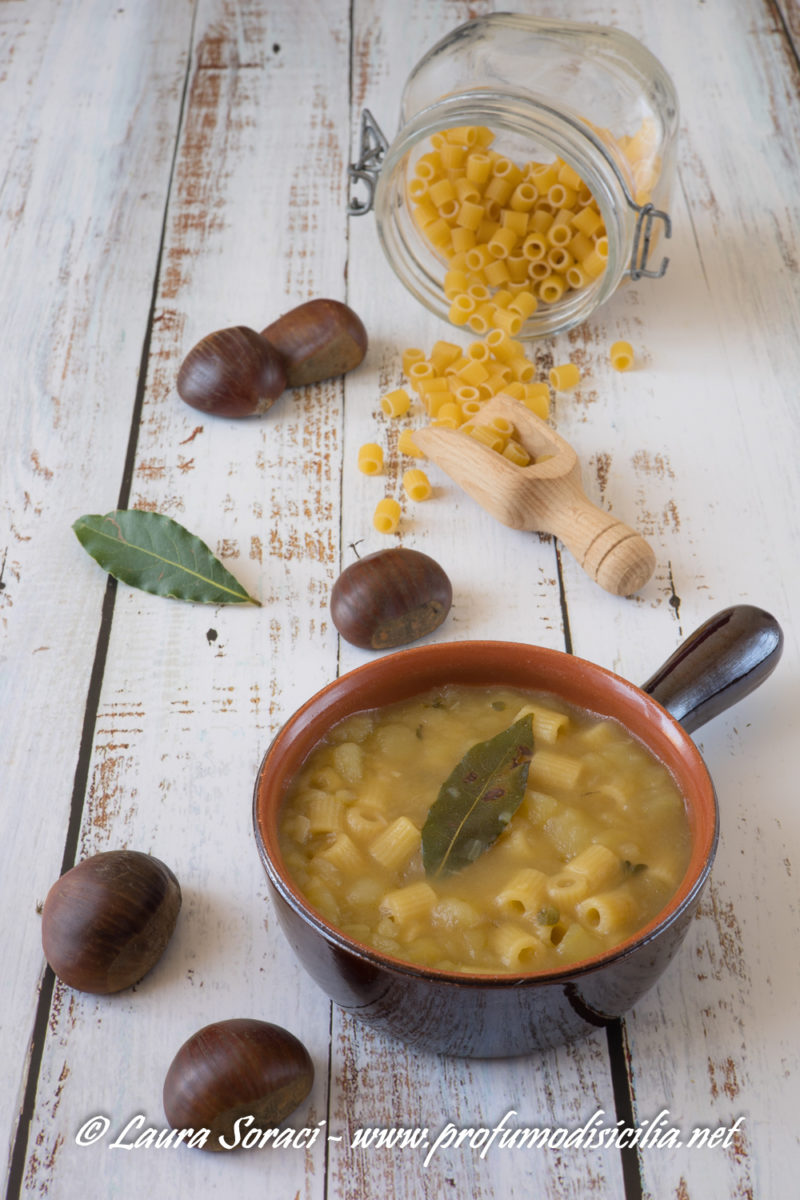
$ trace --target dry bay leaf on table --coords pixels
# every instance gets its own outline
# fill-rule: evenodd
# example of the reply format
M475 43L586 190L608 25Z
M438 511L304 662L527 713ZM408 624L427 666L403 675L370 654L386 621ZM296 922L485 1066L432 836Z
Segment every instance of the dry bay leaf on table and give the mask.
M85 515L76 520L72 527L82 545L101 567L119 581L153 594L187 601L219 605L248 603L259 606L215 556L204 542L171 518L154 512L138 510L117 510L104 515Z

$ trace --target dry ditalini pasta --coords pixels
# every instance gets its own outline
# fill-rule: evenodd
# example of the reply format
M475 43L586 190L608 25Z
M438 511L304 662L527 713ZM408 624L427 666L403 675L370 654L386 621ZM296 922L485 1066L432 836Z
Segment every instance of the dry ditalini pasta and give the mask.
M629 342L622 340L617 340L610 346L609 356L611 364L617 371L624 371L628 370L632 367L634 360L634 354L632 346Z
M550 382L554 389L558 391L568 390L576 386L580 380L580 370L576 364L569 362L570 363L561 364L554 366L549 372L549 376Z
M406 493L411 500L418 501L424 501L432 495L432 488L427 475L421 470L414 467L405 471L403 477L403 486Z
M370 475L377 474L382 471L384 458L382 449L380 445L376 443L366 443L360 447L358 454L358 468L362 473Z
M433 135L431 150L419 158L408 187L415 222L430 246L448 263L443 285L452 324L468 326L480 335L496 328L514 337L540 304L554 304L570 291L585 287L604 272L609 251L602 216L592 194L577 174L565 161L516 163L492 148L494 134L486 127L458 127Z
M549 418L551 389L546 382L533 380L535 365L526 357L523 344L501 330L494 329L481 339L472 341L464 349L458 344L442 340L436 342L427 357L422 350L415 348L404 351L403 360L411 389L416 393L432 425L456 429L475 438L519 466L530 466L531 456L519 440L511 422L481 422L480 413L484 403L495 395L502 394L518 400L543 420ZM414 441L412 428L403 429L398 441L400 453L424 458ZM561 385L561 373L572 370L572 363L557 369L555 378Z
M547 419L550 411L550 388L546 382L534 380L535 366L527 357L523 344L501 329L493 329L484 338L472 341L466 347L444 340L437 341L427 356L421 348L408 348L402 352L403 367L411 389L417 396L432 425L461 430L504 456L515 465L523 467L532 463L531 456L519 440L511 422L481 423L480 414L483 404L495 395L502 394L518 400L542 419ZM432 494L431 483L423 471L410 469L403 474L404 493L412 500L425 500ZM404 387L387 392L381 399L382 412L391 418L407 415L411 406L410 397ZM366 474L378 474L383 465L383 452L377 444L369 443L361 447L358 461L359 469ZM374 524L381 532L392 533L398 527L394 508L383 504L376 510ZM426 457L414 441L414 429L407 427L400 432L397 444L400 453L412 457ZM564 364L550 373L554 387L574 386L573 382L564 382L574 370L576 383L580 372L571 364Z
M458 428L474 418L483 402L500 393L518 399L543 419L548 418L550 393L546 383L533 381L535 366L527 357L522 343L500 330L494 329L481 339L472 341L465 349L454 343L439 341L435 343L428 357L411 361L407 373L410 387L418 396L425 411L433 423Z
M387 497L380 500L376 506L373 517L373 525L378 532L388 534L396 532L400 521L401 513L400 504L392 498Z
M573 168L564 161L516 163L493 148L494 133L484 126L463 126L440 131L431 137L431 149L419 157L407 187L413 218L423 237L446 264L443 286L451 322L482 334L497 328L515 337L540 304L552 305L570 293L585 288L602 275L608 262L608 244L602 215L593 194ZM654 152L655 130L647 120L637 134L616 139L606 129L594 131L627 160L636 202L644 205L658 177L660 164Z
M382 397L381 404L382 410L387 416L396 417L403 415L408 409L410 405L410 398L405 389L400 388L387 393Z

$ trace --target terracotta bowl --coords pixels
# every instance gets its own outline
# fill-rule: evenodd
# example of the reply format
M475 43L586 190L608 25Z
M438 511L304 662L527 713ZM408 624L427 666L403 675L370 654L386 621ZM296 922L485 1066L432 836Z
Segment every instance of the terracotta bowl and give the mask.
M516 1055L577 1038L621 1016L658 980L685 937L713 862L718 836L718 808L711 778L688 732L756 687L776 666L782 647L781 629L769 614L748 606L738 606L712 617L641 689L599 666L562 652L511 642L470 641L424 645L380 657L335 680L305 703L282 728L267 751L257 777L254 800L254 832L280 923L299 960L318 984L345 1010L415 1047L449 1055L489 1057ZM669 904L645 927L614 950L561 969L523 975L451 973L407 963L353 940L332 926L303 898L284 864L278 842L278 819L289 784L314 746L333 724L356 712L402 700L444 683L487 686L498 684L551 691L574 704L620 721L668 767L684 796L692 837L691 859L682 882Z

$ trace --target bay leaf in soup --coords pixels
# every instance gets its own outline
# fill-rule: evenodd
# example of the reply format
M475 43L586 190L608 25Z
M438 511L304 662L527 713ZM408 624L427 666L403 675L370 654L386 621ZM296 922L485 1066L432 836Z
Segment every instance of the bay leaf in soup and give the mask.
M219 605L248 603L258 605L258 601L252 598L216 557L202 540L166 515L142 510L117 510L105 515L84 515L74 522L72 528L87 553L113 577L131 586L150 593L182 600Z
M426 874L433 876L450 874L468 865L493 844L518 808L524 795L533 748L532 716L527 715L489 740L477 744L470 749L442 785L437 798L429 810L422 832L422 856Z

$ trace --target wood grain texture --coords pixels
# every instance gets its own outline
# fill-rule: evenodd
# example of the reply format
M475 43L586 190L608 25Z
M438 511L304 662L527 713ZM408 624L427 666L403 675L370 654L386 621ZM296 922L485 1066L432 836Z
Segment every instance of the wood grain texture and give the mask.
M4 958L15 963L4 998L0 1044L6 1082L0 1094L0 1123L6 1136L13 1130L23 1087L42 964L37 907L61 869L84 713L106 580L83 556L68 525L88 507L113 508L119 491L150 304L173 147L171 126L178 117L191 10L182 3L160 13L150 4L127 14L98 4L83 6L87 24L75 21L71 6L44 2L33 20L31 4L2 6L3 181L0 193L3 258L3 315L0 332L4 369L2 400L3 443L0 620L2 642L0 763L8 803L4 817L4 865L0 880L3 910L16 912L4 931ZM130 246L144 247L131 262Z
M798 216L778 183L788 158L794 173L798 140L785 99L799 87L790 60L776 48L769 14L698 4L682 14L698 51L690 65L678 50L688 34L648 12L640 25L628 24L673 69L682 105L680 166L669 274L654 288L619 295L598 317L570 337L596 360L623 326L610 324L624 303L631 340L645 351L644 369L617 379L615 407L593 397L591 435L604 423L614 431L602 482L620 464L636 487L640 528L661 550L650 601L662 606L662 623L648 621L649 648L609 628L607 665L638 681L662 658L658 638L671 644L735 598L759 604L780 615L793 643L791 587L796 575L776 548L797 544L794 497L797 472L783 455L791 441L786 406L795 389L796 346L777 351L775 339L797 311L796 273L787 260L785 230ZM742 1127L726 1151L650 1150L640 1154L647 1196L766 1196L778 1188L773 1166L792 1154L793 1134L786 1122L788 1075L797 1059L783 1032L794 1008L796 965L785 961L778 947L795 936L791 850L783 826L797 827L790 813L790 762L775 721L787 734L796 649L792 644L774 684L696 734L717 786L722 810L722 840L712 881L688 950L627 1022L638 1117L650 1120L665 1106L681 1128L730 1126L743 1115ZM603 608L585 624L586 609L568 584L570 623L576 650L602 662ZM636 425L625 429L617 404L637 405ZM788 504L772 525L776 488ZM574 442L580 437L558 412L559 428ZM760 182L754 191L743 180L751 169ZM770 761L767 816L763 769ZM776 990L785 1013L774 1019ZM746 88L734 89L734 76L748 79ZM763 1070L776 1086L765 1090ZM720 110L718 96L732 96Z
M694 238L698 279L690 285L676 254L667 300L683 282L682 330L675 329L673 395L685 412L684 437L673 436L668 455L675 483L705 474L706 505L682 503L670 557L684 630L737 597L778 613L792 642L794 568L787 569L785 547L796 544L796 469L788 458L790 397L796 392L797 345L784 345L780 331L796 323L798 299L796 264L787 249L799 215L795 196L779 185L783 172L797 173L799 141L795 103L800 81L796 63L779 41L769 11L698 6L692 13L692 39L699 49L691 72L673 44L675 79L683 104L679 179L687 208L684 229ZM793 938L792 836L787 841L784 823L797 827L789 808L791 766L786 748L797 647L793 644L774 684L696 734L718 789L722 819L721 848L691 947L652 999L667 1018L661 1033L649 1004L628 1021L638 1107L649 1115L665 1094L684 1127L730 1125L742 1115L742 1129L724 1153L678 1151L644 1156L645 1177L653 1195L765 1196L782 1189L775 1166L791 1157L796 1143L788 1118L788 1076L798 1061L786 1032L797 1019L796 964L787 963L779 947ZM672 1040L676 1010L700 1014L701 1028L665 1057L652 1055L653 1039ZM669 1063L667 1078L652 1066L660 1060ZM665 44L675 35L656 23ZM731 96L714 114L717 96ZM748 82L735 89L735 76ZM762 771L769 761L769 785Z
M9 1152L11 1195L271 1194L322 1200L441 1196L707 1200L782 1196L796 1146L798 987L797 823L792 747L798 671L798 340L800 14L795 0L683 0L656 8L642 0L523 0L520 11L619 25L642 39L674 75L682 108L669 270L663 280L627 286L580 328L531 346L538 377L569 358L583 371L578 389L555 397L553 424L576 450L588 498L645 536L657 553L654 578L631 600L604 593L550 537L502 527L429 462L433 498L415 505L403 497L399 428L423 422L417 406L402 423L382 415L381 393L402 383L402 348L462 339L408 296L382 256L372 217L346 219L347 164L355 158L362 107L393 137L403 83L423 52L462 20L503 8L490 0L344 1L185 0L110 6L90 0L9 0L0 6L0 346L5 370L0 388L0 772L4 781L3 962L0 996L0 1123ZM719 791L723 835L710 883L682 954L619 1029L528 1059L488 1062L436 1059L388 1041L333 1006L298 966L276 923L249 824L257 763L282 720L328 680L373 656L338 640L327 610L331 583L353 557L392 543L432 554L451 576L456 602L433 640L511 637L569 650L640 682L706 617L738 600L766 607L785 625L784 661L765 687L695 735ZM248 1015L282 1023L306 1043L317 1069L312 1095L287 1123L322 1131L311 1146L212 1157L184 1149L110 1150L112 1137L163 1128L162 1079L181 1042L205 1022ZM37 907L67 858L121 846L154 852L175 870L185 895L176 933L159 965L136 988L112 998L81 996L43 974ZM206 332L239 322L258 329L314 295L348 301L365 320L371 341L365 362L347 378L287 392L265 418L238 422L202 416L179 401L174 384L183 355ZM263 606L257 610L190 606L111 586L68 529L78 514L111 510L122 496L129 505L170 514L204 539ZM480 1135L437 1150L350 1144L359 1129L478 1130L495 1126L575 1129L602 1109L604 1124L652 1122L663 1109L681 1133L740 1125L725 1147L490 1149L482 1156ZM402 500L400 531L386 539L370 523L381 495ZM355 469L363 441L384 445L385 474L368 478ZM109 1134L91 1148L76 1145L76 1133L94 1113L109 1118ZM607 349L620 336L634 343L635 370L613 372Z
M199 418L178 399L173 382L182 356L199 335L239 321L260 327L309 293L338 294L344 273L345 223L343 205L323 205L305 179L344 179L345 156L336 132L347 127L347 38L340 5L317 11L311 38L326 41L321 67L310 63L292 19L269 19L259 4L198 6L171 192L144 401L132 478L131 505L167 512L201 535L264 605L241 622L236 611L150 605L151 598L120 588L100 700L80 842L82 856L119 843L144 848L168 859L187 893L180 928L165 960L122 1005L97 1006L85 997L62 1010L57 985L53 1030L44 1054L26 1174L26 1183L68 1195L88 1163L85 1151L57 1130L51 1114L57 1102L60 1121L75 1130L89 1109L145 1118L148 1125L164 1126L160 1086L172 1056L194 1028L223 1016L258 1016L292 1027L320 1064L327 1056L328 1002L316 993L296 1012L299 969L269 923L263 878L250 831L250 799L258 760L282 716L335 672L336 645L320 595L338 562L334 509L338 494L337 450L341 417L341 384L287 393L267 422ZM101 1190L160 1185L159 1155L105 1154L90 1167ZM290 1192L302 1191L307 1165L304 1154L277 1154ZM182 1162L183 1186L207 1191L204 1155ZM295 98L293 124L270 119L288 90ZM240 1168L256 1188L263 1168L255 1155L243 1155ZM309 1105L324 1112L324 1071ZM138 1012L139 1047L124 1034L134 1012ZM100 1082L92 1066L99 1052L110 1068Z
M396 449L400 428L424 423L418 400L402 422L382 415L380 394L402 383L401 350L414 345L428 351L441 336L465 344L468 339L443 326L401 290L381 255L373 222L360 218L350 222L349 300L360 311L375 311L375 326L385 334L378 346L374 337L366 365L372 365L372 378L354 380L346 399L343 489L343 554L356 541L360 555L393 541L423 549L443 565L452 579L455 601L450 615L431 640L512 636L561 649L565 647L553 540L501 527L434 464L423 463L435 487L432 499L416 505L403 497L401 475L409 462ZM603 1036L537 1058L535 1071L527 1059L490 1064L438 1061L430 1056L413 1055L376 1036L334 1010L335 1064L342 1063L332 1080L331 1110L339 1124L427 1127L433 1138L448 1124L475 1129L498 1121L513 1108L512 1125L574 1126L598 1109L613 1114L614 1104ZM476 1197L547 1195L624 1195L618 1155L597 1160L589 1153L572 1155L568 1168L558 1152L504 1151L484 1155L463 1146L440 1150L421 1171L418 1152L360 1151L337 1145L330 1161L337 1193L350 1198L387 1194L412 1198L445 1195L453 1188ZM488 6L390 6L360 2L354 13L354 101L367 107L391 136L403 85L421 53L463 19L491 10ZM371 516L378 499L386 494L402 502L403 514L398 534L387 540L371 528ZM354 469L359 444L376 440L385 448L386 468L383 476L364 477ZM342 644L342 670L364 661L367 653ZM462 553L467 537L475 551ZM413 44L404 31L415 28Z

